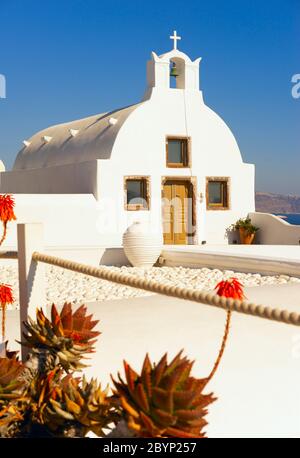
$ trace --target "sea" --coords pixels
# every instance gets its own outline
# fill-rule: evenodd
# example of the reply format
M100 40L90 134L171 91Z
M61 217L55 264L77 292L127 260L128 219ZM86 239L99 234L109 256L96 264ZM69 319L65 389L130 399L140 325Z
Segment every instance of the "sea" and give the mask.
M284 220L291 224L296 225L300 225L300 214L292 214L278 213L277 216L281 216L284 217Z

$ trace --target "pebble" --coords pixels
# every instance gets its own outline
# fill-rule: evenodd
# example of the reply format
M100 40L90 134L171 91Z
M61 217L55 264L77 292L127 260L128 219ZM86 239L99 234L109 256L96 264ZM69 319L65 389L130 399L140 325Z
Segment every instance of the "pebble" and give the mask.
M198 289L212 290L219 281L235 276L245 287L255 287L265 285L288 284L300 283L300 278L284 275L262 275L258 273L243 273L230 270L211 269L207 268L194 269L180 266L176 267L156 267L146 270L142 268L124 266L120 267L112 266L100 266L106 269L157 281L165 284ZM47 288L46 292L47 304L54 304L60 305L67 301L78 304L95 301L100 301L147 296L151 295L152 293L80 274L53 266L46 266L46 280ZM7 309L18 309L18 284L17 265L5 265L0 267L0 283L12 284L15 301L13 305L8 305Z

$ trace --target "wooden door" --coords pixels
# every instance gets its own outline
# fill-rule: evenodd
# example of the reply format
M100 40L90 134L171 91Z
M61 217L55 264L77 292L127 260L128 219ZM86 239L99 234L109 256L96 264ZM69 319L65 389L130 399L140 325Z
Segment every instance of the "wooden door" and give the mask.
M167 180L163 186L163 219L164 241L165 244L187 244L188 242L189 225L190 217L189 212L191 207L189 200L191 194L190 190L191 186L190 182L175 180Z

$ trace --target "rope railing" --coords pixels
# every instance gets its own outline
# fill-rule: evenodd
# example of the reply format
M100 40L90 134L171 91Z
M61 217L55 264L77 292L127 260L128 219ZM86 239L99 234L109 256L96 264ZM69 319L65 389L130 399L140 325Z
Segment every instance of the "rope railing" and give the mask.
M176 286L167 285L156 281L138 277L134 277L133 275L114 271L101 267L95 267L64 259L44 254L35 251L32 256L33 261L49 264L76 272L139 289L159 294L192 301L248 315L293 325L300 326L300 314L286 310L271 307L253 303L246 301L241 301L223 297L217 295L203 290L198 290Z

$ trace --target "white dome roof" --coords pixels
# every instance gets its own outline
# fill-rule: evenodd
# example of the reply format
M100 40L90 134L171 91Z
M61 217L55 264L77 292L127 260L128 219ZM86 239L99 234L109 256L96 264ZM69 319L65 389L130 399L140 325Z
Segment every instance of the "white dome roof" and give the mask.
M19 170L34 169L89 161L97 159L109 159L114 142L121 127L128 117L140 104L136 104L116 111L96 115L79 120L74 121L49 127L33 135L19 153L14 163L13 170Z

